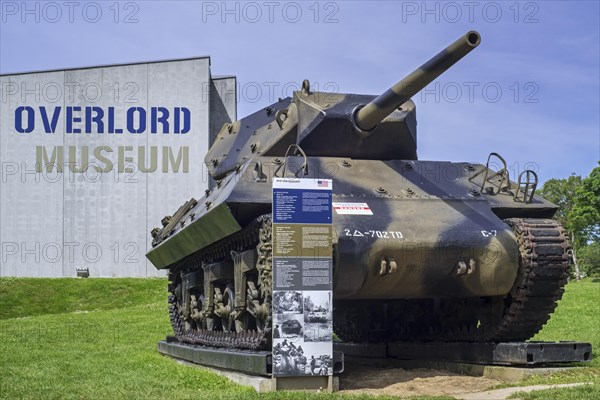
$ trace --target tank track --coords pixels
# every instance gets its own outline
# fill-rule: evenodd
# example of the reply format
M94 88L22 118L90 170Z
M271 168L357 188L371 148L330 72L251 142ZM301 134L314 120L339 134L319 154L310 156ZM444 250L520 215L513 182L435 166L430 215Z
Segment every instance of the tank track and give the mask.
M399 341L433 341L502 342L527 340L536 334L549 319L564 291L570 265L570 247L565 230L558 222L548 219L525 219L513 218L504 221L513 229L518 243L520 255L519 269L515 283L509 294L503 298L464 299L455 301L451 311L443 321L439 317L434 317L433 305L422 300L411 301L395 314L401 318L403 313L414 318L408 322L394 323L395 318L387 313L388 323L387 327L368 325L362 321L373 321L369 317L381 311L381 307L376 307L372 304L368 307L353 307L349 304L341 310L346 316L339 319L335 331L343 340L355 342L401 340ZM387 317L376 318L382 320Z
M450 326L424 323L400 328L400 335L377 335L377 340L449 341L503 342L527 340L537 333L549 319L564 291L570 264L569 245L566 233L560 224L550 219L514 219L504 220L513 229L519 245L520 257L519 271L511 292L504 299L494 299L489 303L465 304L471 317L468 321L458 321ZM237 332L197 329L186 333L178 308L175 286L180 273L199 270L203 263L217 262L227 256L231 250L242 251L256 246L258 251L259 289L264 297L270 296L270 283L272 278L271 243L271 215L262 215L241 231L212 245L172 266L169 273L169 290L170 316L174 331L179 340L190 343L219 347L257 350L270 346L270 324L267 329ZM356 321L369 321L376 310L358 306L343 308L344 317L338 318L334 330L343 340L357 342L373 340L365 326L356 325Z
M472 336L479 341L494 341L494 342L527 340L540 331L556 307L557 303L562 297L567 280L570 264L570 247L565 230L558 222L548 219L508 219L504 221L512 227L518 241L520 254L520 266L518 276L510 295L504 300L505 304L504 314L498 324L490 329L479 329L473 332Z
M176 288L182 272L201 271L203 263L210 263L217 262L229 256L230 250L243 251L256 247L258 252L259 290L263 296L268 298L271 294L271 233L270 228L272 215L268 214L257 218L240 231L202 250L187 257L169 268L169 276L168 297L170 321L177 339L184 342L216 347L233 348L256 350L269 347L271 338L271 329L268 321L263 331L255 330L249 330L238 332L201 329L186 330L185 324L179 311L179 301L176 295Z

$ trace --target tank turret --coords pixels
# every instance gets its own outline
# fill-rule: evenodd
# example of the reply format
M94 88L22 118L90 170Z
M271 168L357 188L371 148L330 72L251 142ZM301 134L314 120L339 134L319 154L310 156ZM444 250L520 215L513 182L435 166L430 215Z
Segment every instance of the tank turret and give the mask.
M293 98L284 99L233 124L225 124L205 158L205 162L212 177L219 180L239 165L256 155L283 157L291 144L297 144L310 156L327 156L385 160L394 159L417 160L416 107L410 99L421 90L481 43L480 35L473 30L458 39L424 64L379 96L334 93L311 91L309 82L305 80L300 91L294 92Z

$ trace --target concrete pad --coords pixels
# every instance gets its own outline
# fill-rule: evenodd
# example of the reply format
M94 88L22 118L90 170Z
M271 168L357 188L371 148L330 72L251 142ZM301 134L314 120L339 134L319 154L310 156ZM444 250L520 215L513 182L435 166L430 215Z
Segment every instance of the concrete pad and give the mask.
M206 370L225 377L235 383L244 386L249 386L255 389L259 393L269 392L274 391L274 387L271 378L258 376L254 376L236 372L207 367L197 364L177 359L174 359L180 364L194 367Z
M537 376L548 375L559 372L568 370L572 370L576 368L582 368L580 367L511 367L491 366L486 366L483 371L483 377L508 382L514 382L519 381L531 376Z
M288 383L281 386L280 379L250 375L238 372L209 367L174 358L180 364L203 369L222 376L239 385L252 387L256 392L261 393L271 392L279 390L297 390L323 392L334 392L339 391L339 377L335 376L331 377L299 377L300 386L294 386L294 382L292 378L288 378ZM317 382L316 386L310 383L309 387L302 384L302 378L324 378L324 383Z
M339 391L339 378L336 376L301 376L297 377L272 377L273 390L295 390L330 393Z
M585 385L587 383L575 383L571 384L543 385L528 386L524 387L515 387L472 393L458 395L454 395L456 398L464 400L504 400L513 394L519 392L530 392L540 390L574 387Z

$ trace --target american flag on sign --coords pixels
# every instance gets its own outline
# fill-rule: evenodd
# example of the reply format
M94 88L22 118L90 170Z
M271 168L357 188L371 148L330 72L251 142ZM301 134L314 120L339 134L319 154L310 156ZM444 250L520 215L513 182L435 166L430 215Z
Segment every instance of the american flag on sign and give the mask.
M329 181L325 180L319 180L317 181L318 187L322 187L326 188L329 187Z

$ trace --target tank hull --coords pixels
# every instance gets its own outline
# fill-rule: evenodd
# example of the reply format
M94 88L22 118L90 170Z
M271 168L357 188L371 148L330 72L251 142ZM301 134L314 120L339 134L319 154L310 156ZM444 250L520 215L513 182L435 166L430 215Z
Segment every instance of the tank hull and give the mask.
M473 171L483 166L475 164L425 161L400 161L357 160L333 157L308 157L309 172L306 178L333 178L333 203L366 204L370 214L348 214L339 210L333 212L334 242L334 296L338 299L399 299L449 297L499 296L507 294L513 285L517 273L519 252L512 229L502 221L507 217L547 217L553 214L555 206L541 198L529 204L515 203L509 195L474 195L475 183L468 181ZM223 180L180 219L171 233L147 255L156 268L168 268L175 263L237 232L258 216L270 213L272 208L271 181L277 174L281 175L280 160L264 157L257 157ZM300 157L289 157L285 160L289 171L296 172L304 160Z
M334 226L338 236L335 258L334 277L334 296L338 299L402 299L452 297L500 296L508 293L513 285L518 269L518 250L517 243L510 227L492 213L488 204L477 201L445 200L372 199L367 202L373 216L334 215Z

